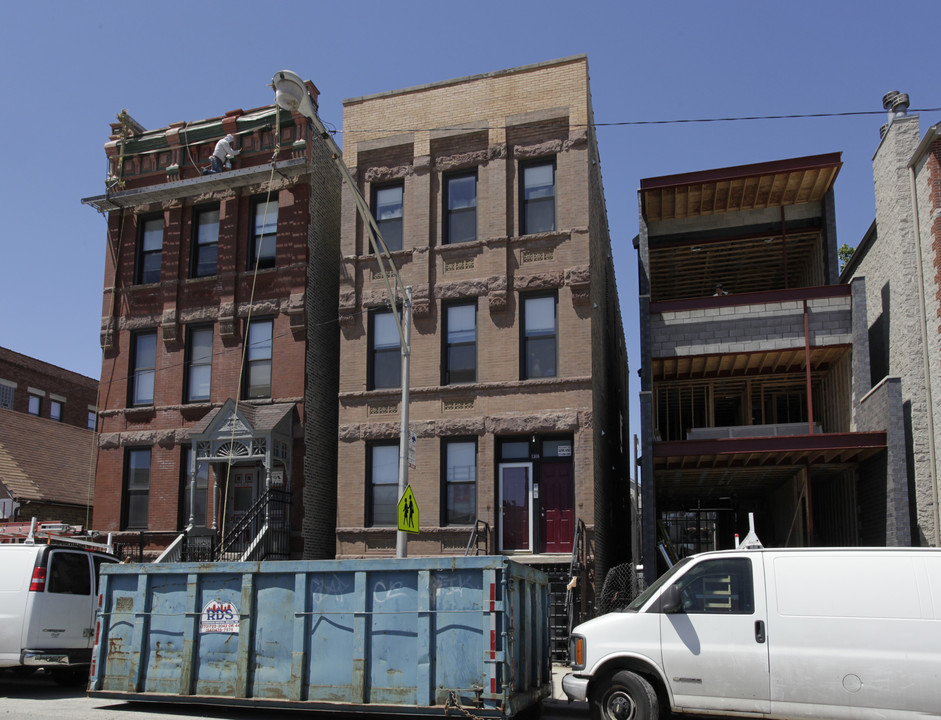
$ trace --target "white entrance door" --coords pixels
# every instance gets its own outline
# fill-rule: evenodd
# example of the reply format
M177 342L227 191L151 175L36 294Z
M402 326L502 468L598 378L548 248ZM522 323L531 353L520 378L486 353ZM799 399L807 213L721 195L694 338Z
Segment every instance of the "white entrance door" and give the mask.
M499 465L500 516L499 524L500 549L504 551L533 551L533 484L532 480L533 470L533 463L508 463Z

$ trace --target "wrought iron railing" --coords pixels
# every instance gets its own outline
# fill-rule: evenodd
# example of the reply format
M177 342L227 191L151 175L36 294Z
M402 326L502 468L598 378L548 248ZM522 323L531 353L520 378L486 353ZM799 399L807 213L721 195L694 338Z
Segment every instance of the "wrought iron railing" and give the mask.
M290 555L290 540L289 517L291 500L289 491L271 488L262 494L250 509L223 536L214 554L214 560L240 561L274 559L288 559Z
M135 562L139 563L152 562L160 553L159 548L170 546L178 533L161 531L124 531L116 535L113 544L113 554L124 562Z
M570 579L566 591L565 606L568 619L568 627L569 635L579 619L576 608L579 604L579 591L578 584L583 571L587 566L587 530L583 521L579 518L575 524L572 555L570 562L569 575Z
M480 555L480 547L481 537L483 538L484 548L484 555L489 555L489 543L490 531L489 524L485 521L477 519L470 535L468 541L465 551L465 556L474 555Z
M185 531L181 551L181 561L188 562L214 562L218 535L216 529L197 527Z

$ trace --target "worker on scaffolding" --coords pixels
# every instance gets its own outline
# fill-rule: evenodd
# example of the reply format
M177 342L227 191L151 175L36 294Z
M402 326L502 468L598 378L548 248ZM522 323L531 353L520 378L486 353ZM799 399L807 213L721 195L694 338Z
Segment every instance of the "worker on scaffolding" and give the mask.
M223 166L227 169L231 169L231 158L236 156L241 152L233 147L235 140L234 135L228 134L216 143L211 159L211 166L207 174L214 174L222 171Z

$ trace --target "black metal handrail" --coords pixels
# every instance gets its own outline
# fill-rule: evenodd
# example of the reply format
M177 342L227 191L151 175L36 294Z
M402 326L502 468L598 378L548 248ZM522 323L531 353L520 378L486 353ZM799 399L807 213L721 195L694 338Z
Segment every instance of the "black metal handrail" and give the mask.
M270 488L258 498L252 506L221 539L214 554L216 560L226 559L233 554L241 560L249 550L253 548L253 560L261 560L271 556L289 558L289 510L291 502L290 493L283 489Z
M116 557L125 562L136 562L141 563L150 562L159 552L152 550L153 546L162 547L170 543L179 533L171 531L138 531L132 532L126 531L121 533L113 542L113 553ZM146 549L150 543L151 550Z
M477 519L472 529L469 538L465 551L465 556L470 555L473 547L475 556L480 554L479 540L482 533L484 540L484 554L489 556L489 545L490 529L489 524L485 521Z
M583 520L577 519L575 524L572 553L569 571L569 582L566 589L565 605L568 621L568 633L570 634L576 623L575 611L576 599L575 594L578 587L578 579L587 564L587 530Z

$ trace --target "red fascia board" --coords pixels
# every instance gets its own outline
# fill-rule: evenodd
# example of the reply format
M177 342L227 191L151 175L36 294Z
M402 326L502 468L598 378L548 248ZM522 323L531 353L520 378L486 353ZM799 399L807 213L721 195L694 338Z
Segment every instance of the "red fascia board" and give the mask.
M886 432L858 432L854 433L824 433L809 435L756 437L752 438L724 438L705 440L658 441L653 444L653 457L678 457L694 455L718 456L725 455L764 453L774 453L829 450L882 449L886 447Z
M791 172L795 172L834 167L838 169L842 167L841 152L832 153L775 161L655 177L642 179L640 186L641 191L654 190L732 180Z

